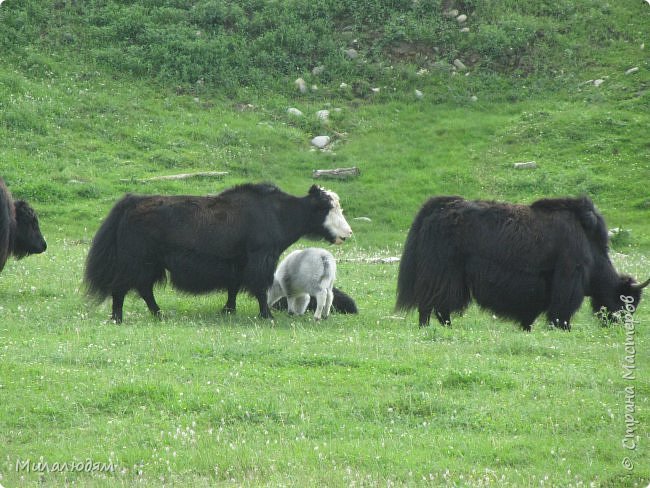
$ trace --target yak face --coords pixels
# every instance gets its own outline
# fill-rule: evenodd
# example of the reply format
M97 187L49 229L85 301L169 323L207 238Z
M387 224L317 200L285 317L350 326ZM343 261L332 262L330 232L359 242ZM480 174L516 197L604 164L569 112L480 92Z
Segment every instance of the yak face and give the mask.
M31 254L38 254L44 252L47 247L45 240L41 233L37 217L34 211L27 202L22 200L14 201L16 224L16 230L13 248L13 255L18 259Z
M617 283L610 296L595 296L591 299L593 312L604 322L609 322L613 321L620 322L626 314L633 314L638 307L641 297L642 289L650 284L650 279L642 283L636 282L632 277L626 276L620 276Z
M327 239L330 242L336 244L342 244L342 242L352 235L352 231L343 214L338 195L331 191L313 185L309 191L309 195L315 207L318 217L319 227L317 231L311 234Z

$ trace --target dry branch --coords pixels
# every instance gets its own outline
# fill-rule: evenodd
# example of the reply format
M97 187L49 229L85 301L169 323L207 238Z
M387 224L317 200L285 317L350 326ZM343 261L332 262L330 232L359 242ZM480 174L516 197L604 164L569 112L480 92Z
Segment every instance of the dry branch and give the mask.
M149 178L141 179L137 179L134 181L143 182L157 181L168 180L180 180L194 178L220 178L228 174L228 172L224 172L208 171L209 172L186 173L170 175L165 175L157 176ZM121 179L121 181L132 181L134 180L128 179Z
M326 170L328 169L313 170L312 177L315 178L331 178L344 179L359 176L360 172L359 168L355 167L349 168L341 168Z

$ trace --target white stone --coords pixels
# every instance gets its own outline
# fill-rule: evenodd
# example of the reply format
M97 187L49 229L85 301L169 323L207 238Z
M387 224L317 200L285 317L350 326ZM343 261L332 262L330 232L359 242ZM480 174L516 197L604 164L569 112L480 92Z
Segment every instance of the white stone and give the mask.
M639 71L639 69L638 67L634 67L627 70L626 70L625 74L627 75L635 73Z
M380 92L381 89L377 87L375 88L371 88L371 91L376 94Z
M353 48L350 48L344 51L346 55L349 59L356 59L358 56L358 52L357 50Z
M470 99L472 102L476 102L478 101L478 97L475 95L474 95L470 97Z
M598 87L603 84L605 80L603 79L597 79L593 81L594 86Z
M350 86L346 83L342 82L339 87L341 89L346 89Z
M306 93L307 91L307 86L305 81L303 78L299 78L294 81L295 87L302 93Z
M468 27L464 27L460 29L461 34L462 33L466 33L470 32L470 28Z
M467 68L462 61L458 59L454 59L453 62L454 66L459 70L463 71L467 69Z
M324 121L328 120L330 113L330 111L328 110L320 110L318 111L317 111L316 115L318 119Z
M328 136L316 136L311 140L311 144L316 147L320 149L323 149L329 145L330 141L330 137Z
M456 18L457 22L461 24L467 21L467 15L463 14L462 14L457 17Z
M352 219L354 220L366 222L372 222L372 220L368 217L356 217Z
M321 66L314 67L312 70L312 75L317 76L321 75L325 70L325 66L323 65L319 65Z
M418 99L422 99L423 97L423 92L417 89L415 89L414 92L416 98Z
M459 11L457 9L453 9L443 13L444 16L448 18L454 18L458 16L459 15Z
M292 107L287 109L287 113L288 113L295 116L303 116L303 114L299 109Z

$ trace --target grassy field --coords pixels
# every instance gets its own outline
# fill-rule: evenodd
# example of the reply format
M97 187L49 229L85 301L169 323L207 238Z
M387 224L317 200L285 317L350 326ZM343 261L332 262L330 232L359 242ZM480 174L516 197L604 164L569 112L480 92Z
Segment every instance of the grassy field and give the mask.
M304 2L230 2L42 2L9 0L0 6L0 45L5 49L0 67L0 173L17 197L27 199L37 210L48 245L47 253L8 263L0 278L0 484L6 486L417 486L646 486L650 480L650 367L648 349L650 306L642 301L632 336L620 325L601 326L584 303L569 333L552 329L539 319L530 334L473 306L449 328L417 329L417 317L393 312L397 264L373 263L371 258L399 256L411 220L426 197L441 193L528 203L540 197L589 194L612 228L622 229L612 241L612 258L618 270L645 280L650 274L650 148L647 131L650 124L647 6L642 2L489 2L462 2L470 14L471 35L462 37L437 2L318 1L322 16L314 16ZM129 296L123 326L108 322L110 303L95 306L85 298L81 275L90 242L106 212L123 193L209 194L242 182L272 181L291 194L306 194L313 169L359 166L359 179L322 182L339 194L355 237L333 251L339 262L338 285L357 300L359 316L335 315L321 323L276 312L273 322L257 319L257 303L243 296L235 316L220 316L224 292L194 298L164 287L156 291L165 318L160 322L150 317L142 300ZM227 170L223 179L142 182L154 175ZM397 61L393 53L406 47L439 46L436 63L422 54ZM350 45L350 29L357 34L362 61L352 65L339 52ZM468 76L452 73L451 59L479 55ZM314 151L308 143L316 134L332 136L331 151ZM300 75L320 87L303 95L294 91L293 80ZM217 47L226 58L223 64L196 57ZM536 170L514 170L513 162L536 161ZM309 73L320 61L329 67L322 79ZM329 121L319 121L315 112L330 109ZM303 118L287 114L289 106L301 109ZM633 360L634 379L623 376Z
M35 482L58 486L64 482L95 486L182 484L207 487L216 484L325 486L421 484L475 486L636 486L649 479L647 456L648 361L646 325L650 319L647 308L640 309L636 336L636 380L624 380L625 333L621 327L602 327L585 309L578 314L571 333L550 329L539 320L531 335L473 308L449 330L437 326L418 331L414 317L403 318L392 313L396 265L344 261L363 257L352 250L340 251L339 284L359 301L360 316L334 316L322 323L277 312L272 323L256 319L257 304L245 299L235 318L217 315L225 296L186 297L167 290L158 292L166 316L162 323L150 317L140 299L127 300L124 326L107 323L108 307L90 308L79 291L79 277L87 245L57 239L45 255L19 262L3 274L2 336L0 438L6 454L0 466L5 487ZM114 473L29 473L15 468L20 461L40 462L98 462L114 465ZM635 386L638 449L628 452L621 443L625 433L625 387ZM620 257L617 265L647 270L647 261ZM635 465L629 474L621 464L627 455Z

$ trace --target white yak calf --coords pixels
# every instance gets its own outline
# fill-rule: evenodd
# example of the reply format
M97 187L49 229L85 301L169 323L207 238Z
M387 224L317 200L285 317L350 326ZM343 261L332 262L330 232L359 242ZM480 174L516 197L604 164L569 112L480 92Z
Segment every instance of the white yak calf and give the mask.
M274 282L267 294L268 305L271 306L283 297L287 297L289 314L304 315L312 295L317 302L314 318L318 320L327 318L331 309L333 298L333 286L336 274L336 263L332 253L320 248L305 248L307 249L293 251L280 263L274 275Z

